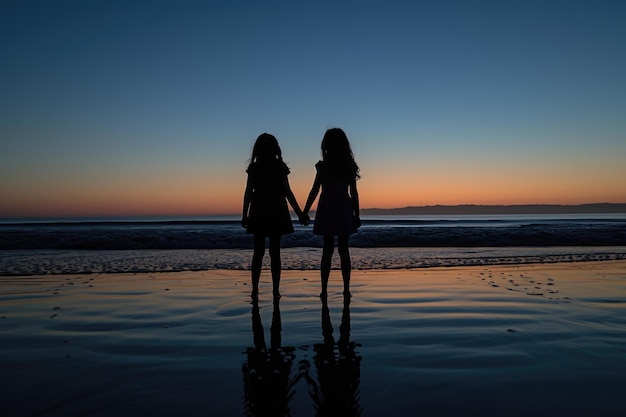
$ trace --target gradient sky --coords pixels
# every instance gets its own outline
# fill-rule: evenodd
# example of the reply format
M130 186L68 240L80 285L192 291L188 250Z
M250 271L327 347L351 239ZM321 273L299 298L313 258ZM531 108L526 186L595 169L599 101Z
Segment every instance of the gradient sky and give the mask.
M303 204L314 177L321 139L326 128L342 127L347 133L363 175L358 184L362 207L395 207L438 204L493 204L626 202L626 2L619 0L406 1L303 2L283 1L56 1L1 0L0 7L0 217L126 215L194 215L240 213L245 182L245 170L255 138L264 131L276 135L292 172L289 179L297 197Z

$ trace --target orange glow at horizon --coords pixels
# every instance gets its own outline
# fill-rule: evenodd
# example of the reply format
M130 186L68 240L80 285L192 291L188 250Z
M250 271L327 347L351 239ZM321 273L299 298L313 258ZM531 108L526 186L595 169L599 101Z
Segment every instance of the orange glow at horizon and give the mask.
M427 163L393 163L389 161L376 165L366 159L361 165L363 177L357 182L361 208L398 208L412 206L474 204L479 205L622 203L626 203L626 189L624 185L621 164L605 162L605 170L586 166L584 172L578 172L582 165L571 162L560 165L544 163L529 167L490 159L488 164L459 159L445 164ZM83 175L66 175L60 178L42 178L0 185L0 217L86 217L109 216L182 216L237 215L241 213L246 177L245 170L237 166L214 166L210 168L185 169L178 166L144 171L108 171L104 174L87 172ZM311 166L293 166L289 180L293 191L301 207L305 204L314 176Z
M231 181L191 182L154 182L149 186L143 186L139 183L111 184L90 187L58 188L53 191L41 189L37 192L21 193L12 193L9 198L0 204L0 217L63 217L118 216L174 216L239 215L241 210L245 177ZM515 182L505 178L480 181L471 178L467 181L447 179L410 181L391 181L387 178L372 179L368 177L358 181L358 186L361 208L395 208L411 206L476 204L497 205L532 204L626 203L626 192L617 184L563 184L559 181L544 181L540 185L526 179ZM294 178L292 188L299 203L303 206L308 195L311 179Z

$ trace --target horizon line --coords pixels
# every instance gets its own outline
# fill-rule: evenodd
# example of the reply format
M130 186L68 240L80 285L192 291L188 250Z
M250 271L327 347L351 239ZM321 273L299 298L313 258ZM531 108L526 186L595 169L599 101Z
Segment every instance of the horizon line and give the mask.
M622 203L598 202L594 203L570 204L535 203L525 204L459 204L449 205L441 204L385 208L373 207L360 209L361 214L403 214L407 215L428 214L575 214L626 213L626 202ZM0 220L55 219L83 219L106 218L110 219L121 218L133 219L186 217L190 218L215 217L225 217L240 216L239 212L213 214L204 213L152 214L85 214L18 216L0 216ZM557 210L567 210L561 213ZM601 211L609 209L612 211ZM309 212L314 213L315 209ZM529 209L533 211L523 211Z

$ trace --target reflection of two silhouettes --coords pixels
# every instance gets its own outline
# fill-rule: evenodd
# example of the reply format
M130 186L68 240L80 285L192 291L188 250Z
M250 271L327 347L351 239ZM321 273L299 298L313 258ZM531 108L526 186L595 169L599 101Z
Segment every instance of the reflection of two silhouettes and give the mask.
M317 416L360 416L362 411L359 400L360 394L360 367L361 357L356 348L360 345L350 340L350 313L349 304L351 299L347 296L344 300L339 340L335 341L333 334L333 329L327 302L323 299L321 324L322 328L323 342L314 344L315 354L313 358L317 373L317 384L312 378L307 378L310 394L314 402Z
M339 340L335 342L328 303L323 299L322 310L322 328L323 342L314 344L314 361L317 379L309 376L310 364L307 360L300 361L299 372L292 377L292 365L295 358L295 347L281 347L281 318L278 300L274 302L271 330L271 347L267 349L258 303L254 301L252 311L252 323L254 342L254 347L247 348L247 359L242 368L244 376L244 400L246 415L257 416L291 416L290 402L295 393L295 386L302 376L307 381L309 393L313 401L317 416L361 416L361 408L359 403L360 389L360 365L361 357L357 351L358 344L350 341L350 314L349 297L344 300Z
M271 331L271 344L269 350L266 346L263 326L257 301L253 302L252 313L252 323L254 346L247 348L247 359L242 368L244 377L244 400L246 415L259 416L285 416L290 415L289 402L295 392L294 387L299 378L291 379L291 372L292 363L295 358L295 347L281 347L281 331L282 327L279 304L278 300L275 300L272 318Z

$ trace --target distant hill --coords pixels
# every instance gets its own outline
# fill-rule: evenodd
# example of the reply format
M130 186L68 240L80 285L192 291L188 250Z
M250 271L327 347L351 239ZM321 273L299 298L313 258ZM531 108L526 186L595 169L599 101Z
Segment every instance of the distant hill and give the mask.
M473 214L480 215L505 214L558 214L613 213L626 213L626 204L606 203L595 203L593 204L571 205L554 205L542 204L520 205L453 205L413 206L388 209L372 208L360 209L362 215L463 215Z

